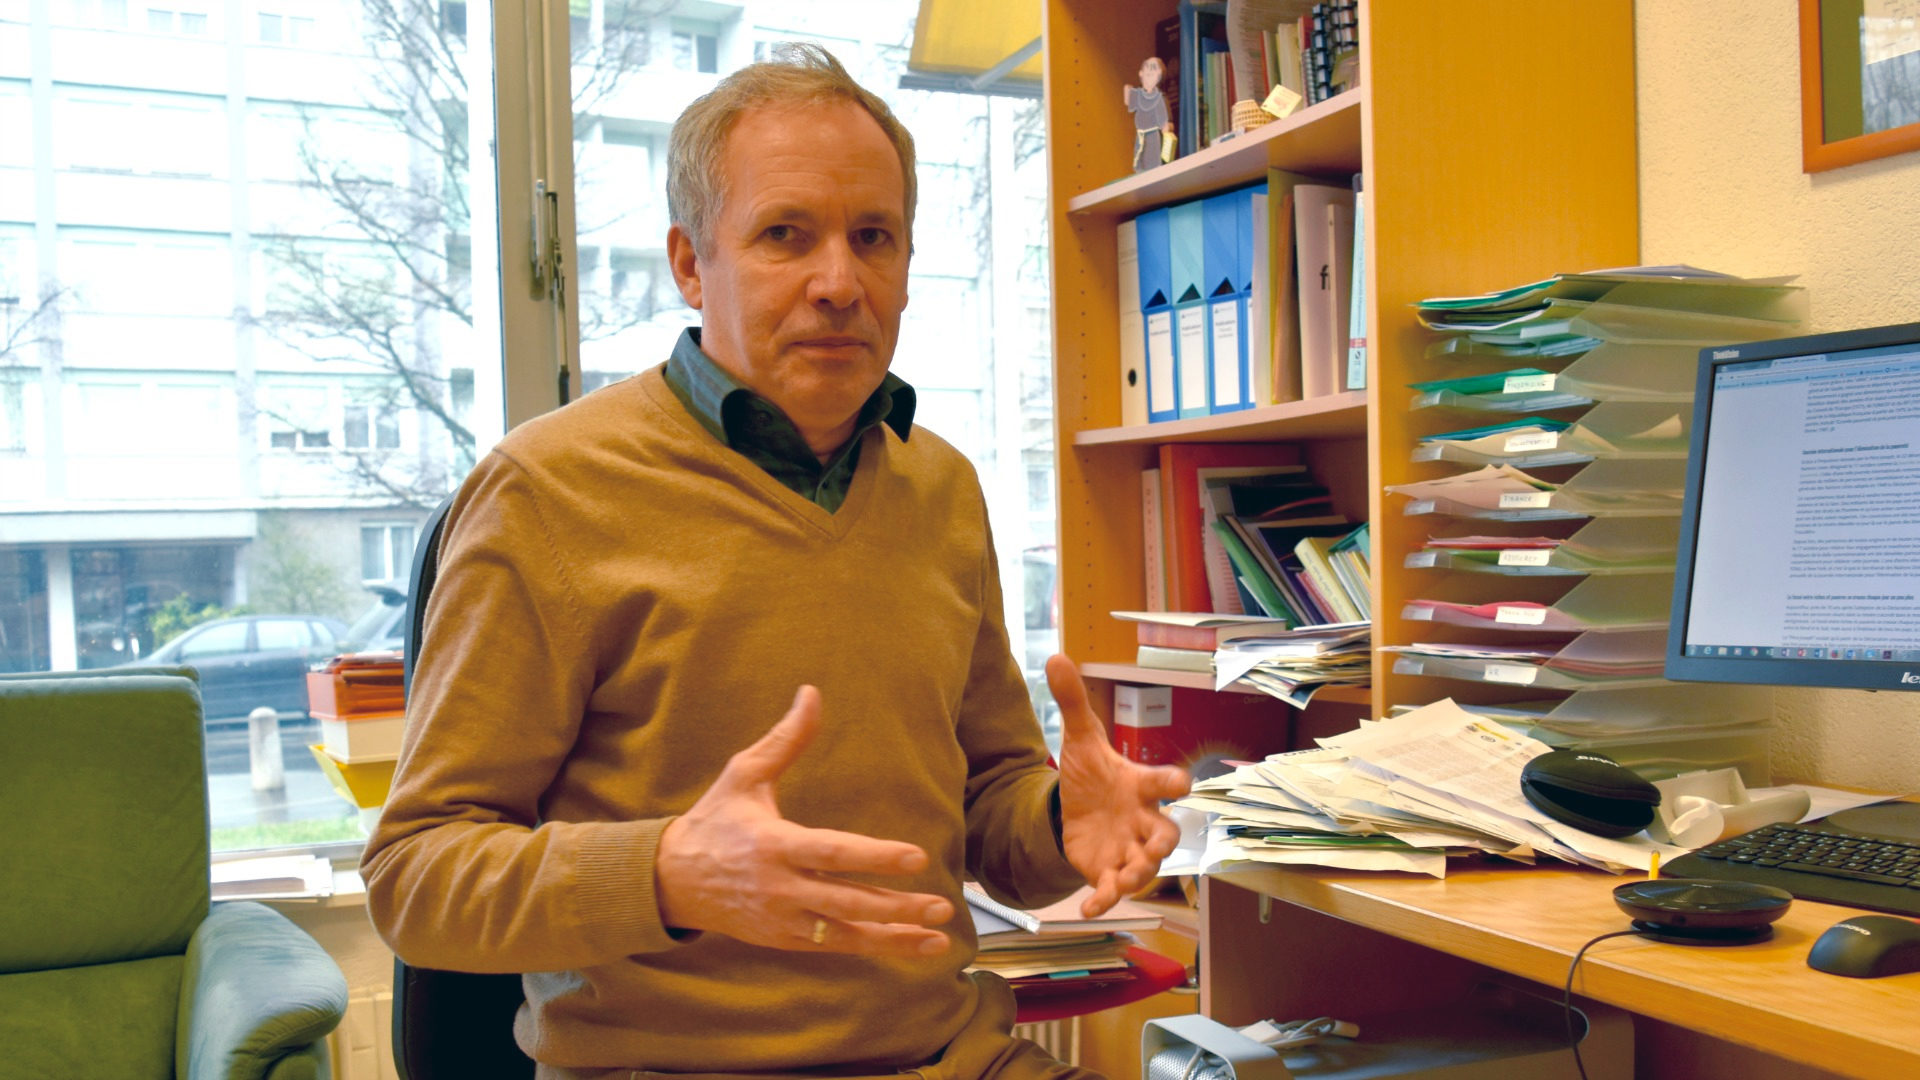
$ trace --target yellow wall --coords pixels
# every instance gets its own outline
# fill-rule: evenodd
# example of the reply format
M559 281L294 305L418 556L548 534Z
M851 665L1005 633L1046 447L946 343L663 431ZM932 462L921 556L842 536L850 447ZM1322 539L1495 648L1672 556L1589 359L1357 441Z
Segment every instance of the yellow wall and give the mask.
M1642 0L1636 13L1642 256L1647 264L1685 263L1743 275L1796 274L1809 291L1812 332L1920 320L1920 152L1821 173L1801 172L1798 15L1795 0ZM1772 748L1775 778L1904 791L1920 788L1920 694L1780 689L1774 693L1781 728ZM1578 122L1578 74L1569 75L1569 121Z

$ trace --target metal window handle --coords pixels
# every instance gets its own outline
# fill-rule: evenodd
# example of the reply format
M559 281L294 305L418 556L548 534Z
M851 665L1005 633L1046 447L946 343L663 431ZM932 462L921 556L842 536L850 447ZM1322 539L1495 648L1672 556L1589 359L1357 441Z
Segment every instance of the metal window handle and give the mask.
M531 252L532 276L535 287L542 289L555 302L554 317L556 353L559 359L556 375L557 402L564 407L571 399L571 368L566 328L567 324L564 261L560 232L559 197L557 192L549 190L545 179L537 179L534 184L534 204L532 209Z

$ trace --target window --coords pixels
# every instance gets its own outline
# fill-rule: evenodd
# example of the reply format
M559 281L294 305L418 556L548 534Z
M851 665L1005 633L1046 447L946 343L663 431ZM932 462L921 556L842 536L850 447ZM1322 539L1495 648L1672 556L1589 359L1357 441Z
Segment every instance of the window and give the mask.
M399 417L396 409L390 405L350 404L345 407L342 437L342 445L349 450L383 450L398 449L401 445Z
M209 19L205 8L194 9L181 5L173 8L149 6L146 10L146 29L154 33L188 36L207 36L209 29Z
M328 450L333 446L332 427L328 419L328 390L320 386L304 384L295 386L277 386L269 388L263 395L260 403L261 427L265 434L268 447L273 450L307 452Z
M59 86L54 101L56 124L53 134L56 164L59 168L144 175L226 176L229 172L224 99L211 95L112 89L75 90ZM121 215L88 212L69 215L66 220L125 220Z
M414 525L406 523L390 524L369 524L361 526L361 575L364 582L373 583L400 580L408 577L414 544Z
M700 23L675 20L671 38L673 67L677 70L705 73L718 73L718 27L710 23Z
M20 451L26 448L25 411L25 387L22 379L13 373L0 370L0 452Z
M262 0L257 16L257 36L260 43L311 47L317 44L317 22L314 11L305 0Z
M409 510L443 499L506 425L552 406L552 326L528 314L523 252L500 253L497 223L525 216L525 193L494 194L535 173L530 147L491 131L496 105L526 110L529 77L573 75L574 110L604 132L619 187L606 206L578 208L603 256L595 280L579 279L584 382L611 380L660 360L691 321L665 270L659 144L685 98L755 41L820 39L898 110L930 160L957 171L953 190L969 192L998 165L980 128L1009 122L1004 102L896 89L913 5L677 5L710 18L676 18L656 0L600 0L589 48L504 71L454 41L491 42L490 27L524 27L529 0L438 0L405 25L383 27L370 7L284 0L215 7L202 0L33 0L32 9L94 33L16 34L0 98L0 170L53 172L61 200L13 201L20 297L63 289L54 368L29 355L20 415L5 437L46 461L0 457L0 505L21 505L8 464L63 486L33 500L31 530L0 529L0 667L31 672L105 666L152 653L157 625L175 642L245 608L324 620L351 617L366 605L365 581L404 578L417 532ZM213 755L216 850L273 845L323 825L343 840L363 836L357 813L330 791L297 730L287 733L286 790L252 795L244 744ZM1030 284L973 262L970 345L952 361L1008 379L1047 360L999 316ZM994 418L995 402L1018 398L981 380L928 395L927 422L990 459L1008 453L1029 419ZM980 475L1013 488L992 496L1016 518L995 520L1013 623L1020 621L1020 550L1051 540L1049 518L1027 508L1024 473L1004 458ZM944 356L935 305L918 291L903 328L901 359ZM1025 224L1023 192L1044 188L1043 155L1016 169L997 220L1020 215L1022 238L1045 244L1044 213ZM922 197L923 239L944 226L937 198ZM513 339L514 385L503 380L502 333ZM101 86L100 63L139 57ZM641 66L709 73L691 81Z

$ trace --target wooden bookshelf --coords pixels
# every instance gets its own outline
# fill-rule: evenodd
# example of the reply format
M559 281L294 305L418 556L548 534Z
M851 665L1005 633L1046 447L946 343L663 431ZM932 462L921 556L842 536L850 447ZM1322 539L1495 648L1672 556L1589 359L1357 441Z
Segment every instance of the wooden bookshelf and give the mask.
M1044 7L1053 247L1055 383L1063 646L1104 680L1131 679L1134 631L1109 612L1144 607L1138 474L1154 463L1159 443L1182 441L1285 441L1297 443L1343 513L1372 523L1376 644L1403 644L1434 633L1430 624L1409 625L1397 615L1421 585L1400 563L1425 539L1434 522L1407 518L1383 486L1443 474L1449 466L1408 461L1411 446L1437 419L1408 413L1409 383L1461 373L1458 362L1425 358L1428 337L1410 308L1419 298L1481 291L1570 270L1633 264L1638 258L1632 7L1626 0L1577 5L1379 0L1361 3L1361 87L1143 174L1130 175L1131 121L1119 98L1151 47L1153 25L1174 11L1170 0L1047 0ZM1342 181L1364 171L1370 391L1138 427L1120 425L1115 225L1142 211L1262 179L1270 167ZM1433 701L1456 690L1445 680L1397 675L1377 656L1367 706L1379 716L1392 704Z

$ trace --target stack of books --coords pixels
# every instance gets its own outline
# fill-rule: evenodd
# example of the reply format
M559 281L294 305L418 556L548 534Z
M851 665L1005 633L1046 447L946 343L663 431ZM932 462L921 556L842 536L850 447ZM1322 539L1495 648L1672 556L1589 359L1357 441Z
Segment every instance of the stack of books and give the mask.
M309 712L320 724L321 743L309 748L338 793L363 810L379 807L384 801L399 752L405 721L404 669L400 652L391 650L335 656L319 669L307 674Z
M1127 951L1134 943L1131 932L1157 929L1161 916L1143 906L1124 899L1102 915L1089 919L1081 916L1081 904L1092 891L1088 886L1056 904L1033 910L1016 909L993 899L971 882L964 889L980 946L971 968L1000 974L1022 995L1081 989L1132 978Z

